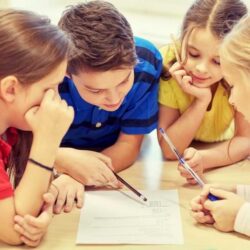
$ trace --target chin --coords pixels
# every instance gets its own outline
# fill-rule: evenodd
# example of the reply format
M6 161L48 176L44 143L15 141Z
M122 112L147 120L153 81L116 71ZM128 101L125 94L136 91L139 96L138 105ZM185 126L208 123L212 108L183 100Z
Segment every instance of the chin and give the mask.
M21 124L20 125L16 125L12 126L20 130L25 131L31 131L30 125L29 127L27 124Z
M110 108L105 106L101 108L106 111L113 112L119 109L121 107L119 106L120 107Z
M191 83L196 87L201 88L208 88L212 85L208 84L207 84L196 82Z

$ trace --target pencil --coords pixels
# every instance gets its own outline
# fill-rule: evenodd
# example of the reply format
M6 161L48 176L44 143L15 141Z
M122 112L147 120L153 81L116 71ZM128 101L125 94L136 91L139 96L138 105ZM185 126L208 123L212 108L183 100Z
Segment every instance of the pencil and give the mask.
M175 38L174 37L172 33L170 36L171 39L173 44L174 52L177 62L179 62L181 65L181 58L178 52L178 51Z
M117 174L114 172L114 174L118 180L122 183L135 194L139 197L142 201L147 202L147 198L144 196L134 188L122 178Z

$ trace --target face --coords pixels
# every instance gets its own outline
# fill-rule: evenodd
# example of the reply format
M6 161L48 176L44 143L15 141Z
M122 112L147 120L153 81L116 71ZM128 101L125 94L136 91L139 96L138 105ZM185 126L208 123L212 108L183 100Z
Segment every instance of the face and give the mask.
M222 55L221 60L221 66L223 74L225 79L229 85L231 90L229 100L230 104L234 106L236 110L242 113L249 122L250 122L250 111L248 107L249 106L250 92L250 86L249 81L250 75L245 73L244 72L244 71L238 69L231 64L226 61Z
M10 126L18 128L22 130L30 130L30 129L24 118L25 113L30 109L35 106L39 106L42 100L45 93L48 89L53 89L58 91L58 85L63 79L65 75L67 65L67 61L65 60L56 68L49 74L36 82L29 85L23 85L19 84L18 92L16 95L15 101L13 105L12 111L12 116L14 119L10 122Z
M191 32L187 42L186 41L187 38L184 38L183 44L186 44L186 46L183 46L181 56L187 59L184 68L188 75L192 76L192 84L200 88L206 88L211 86L216 83L222 79L222 74L220 66L219 52L219 48L221 41L217 39L212 34L208 29L196 29Z
M118 109L121 105L125 97L132 87L134 80L134 72L133 67L126 67L126 68L97 72L99 71L85 71L83 70L76 75L72 75L72 79L75 84L78 91L82 98L87 102L91 104L99 107L107 111L114 111Z

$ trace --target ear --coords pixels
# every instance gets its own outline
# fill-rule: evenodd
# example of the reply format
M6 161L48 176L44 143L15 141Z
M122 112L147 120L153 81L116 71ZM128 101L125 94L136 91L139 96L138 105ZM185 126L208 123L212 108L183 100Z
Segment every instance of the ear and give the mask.
M15 99L17 92L19 88L18 88L20 84L19 83L18 79L14 76L6 76L8 77L4 77L0 82L0 96L3 100L7 102L11 102L12 103Z

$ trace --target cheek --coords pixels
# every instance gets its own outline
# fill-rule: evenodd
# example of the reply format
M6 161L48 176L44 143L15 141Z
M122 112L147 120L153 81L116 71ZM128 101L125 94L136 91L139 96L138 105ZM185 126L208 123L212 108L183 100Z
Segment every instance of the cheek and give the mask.
M214 79L215 78L219 80L223 78L222 72L220 67L216 68L213 70Z
M186 65L183 65L184 70L187 72L193 71L194 68L196 64L195 61L189 58L188 58L185 64Z

